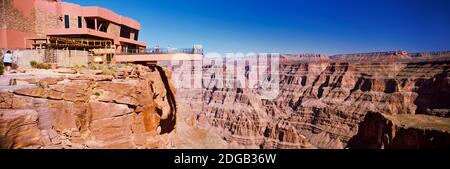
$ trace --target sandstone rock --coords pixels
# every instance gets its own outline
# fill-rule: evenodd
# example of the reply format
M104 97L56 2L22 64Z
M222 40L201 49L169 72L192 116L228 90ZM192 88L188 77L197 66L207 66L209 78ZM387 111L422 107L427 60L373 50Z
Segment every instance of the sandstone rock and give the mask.
M63 80L63 78L61 77L55 78L49 77L45 77L47 78L40 79L39 82L47 85L54 85L58 83L56 82Z
M37 98L35 98L26 96L14 95L13 94L12 103L12 109L32 109L34 108L33 104L33 100Z
M43 146L48 146L52 145L52 144L49 134L48 130L41 130L41 136L43 144Z
M39 83L47 86L50 85L54 85L58 83L59 81L63 80L63 77L52 77L34 78L26 78L20 77L22 78L13 78L11 79L12 83L9 85L15 85L32 84L37 84Z
M9 92L0 92L0 109L7 109L12 108L12 104L13 104L12 100L13 94Z
M352 148L371 148L378 149L382 148L389 149L418 149L441 148L450 148L450 119L427 115L411 115L407 114L395 115L388 115L372 112L368 112L360 125L358 133L349 141L347 147Z
M68 69L60 69L62 68L55 70L54 72L65 74L75 74L78 72L76 70Z
M147 98L147 103L148 105L151 101L149 97L149 93L145 91L142 91L142 93L138 93L140 89L135 90L139 84L139 81L127 81L129 82L115 83L116 82L111 83L99 82L97 88L99 93L99 97L97 98L99 101L108 102L113 102L131 105L135 106L139 106L140 101L140 97L145 98Z
M343 56L333 56L328 59L312 56L294 56L283 56L280 66L280 88L278 97L271 100L260 98L258 89L221 88L218 79L225 73L223 65L204 65L203 70L203 82L206 86L200 94L193 89L181 89L177 91L178 100L190 100L182 104L200 107L197 122L205 128L217 128L221 136L230 144L236 144L232 147L245 147L254 144L274 148L292 148L305 147L309 142L313 147L324 148L344 148L349 140L358 132L358 126L363 119L365 114L370 111L386 114L423 114L447 117L450 106L447 99L442 99L449 95L448 91L450 62L446 58L449 53L439 61L429 60L416 61L406 53L387 52L352 55L347 58ZM271 126L279 123L294 127L293 129ZM304 136L306 141L297 141ZM272 134L264 135L267 130ZM276 136L283 132L283 137ZM287 139L291 144L284 144ZM199 94L203 97L194 97Z
M31 84L27 81L18 79L11 79L9 85L12 85L10 86L15 85L26 85Z
M163 136L174 132L176 112L174 91L167 92L174 89L169 78L165 80L168 69L161 72L157 69L152 69L137 65L139 77L122 80L115 79L111 76L99 75L89 75L65 76L57 75L47 78L21 77L21 79L37 86L12 88L0 93L0 148L139 148L155 148L168 147L172 145L171 137ZM159 98L163 93L165 98ZM161 120L163 114L166 119ZM154 99L155 94L158 104ZM43 83L46 85L37 85Z
M97 102L91 102L88 104L87 113L92 115L92 121L108 118L116 117L121 116L132 113L134 111L131 109L127 107L129 106L118 104L109 103Z
M46 92L47 91L43 88L33 88L29 89L23 89L15 90L14 93L19 95L35 97L43 97L43 98L47 97Z
M42 144L40 130L38 127L38 115L37 111L24 109L25 110L0 110L0 145L1 148L12 148L16 149L19 148L23 148L31 146L38 146Z
M78 80L95 81L112 81L114 77L110 75L88 75L90 76L85 75L82 75L78 76L72 76L67 79L72 80Z
M86 68L80 68L79 72L82 74L87 75L99 75L103 72L100 70L93 70Z
M89 98L92 93L90 92L92 91L91 87L92 83L72 83L74 84L64 85L64 92L63 96L62 96L64 100L75 102L86 102Z
M84 128L87 126L83 126L83 121L87 121L88 119L86 111L87 111L87 104L85 103L74 102L64 101L50 101L48 106L51 112L53 112L53 128L62 131L68 131L75 132L79 134L79 132L78 128ZM75 129L77 130L72 130Z
M130 130L131 122L129 115L125 113L125 115L107 118L97 119L96 120L94 116L92 122L90 126L93 129L91 130L95 141L99 142L103 146L97 147L92 148L133 148L134 144L132 138L132 131ZM96 112L91 112L94 114Z
M55 100L64 100L76 102L85 101L89 98L90 90L90 83L71 83L66 85L60 86L53 86L49 88L38 87L34 88L27 88L15 90L14 93L18 95L34 97L43 98L47 98Z

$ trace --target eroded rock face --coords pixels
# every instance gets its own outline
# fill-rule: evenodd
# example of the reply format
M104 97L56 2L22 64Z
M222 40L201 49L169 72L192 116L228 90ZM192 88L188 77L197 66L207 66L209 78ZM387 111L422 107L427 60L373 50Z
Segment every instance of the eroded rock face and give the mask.
M175 132L176 114L175 90L170 81L170 71L157 66L152 68L141 66L134 66L129 69L130 78L124 79L117 79L111 76L99 75L60 75L38 79L15 79L14 82L23 81L29 83L24 87L18 86L11 89L5 89L0 91L0 148L151 148L172 147L171 141L167 135Z
M1 133L2 137L0 141L1 148L20 148L34 146L40 146L43 142L41 135L41 130L39 129L37 120L38 118L38 114L36 111L28 109L29 110L15 110L14 111L8 110L1 110L0 112L1 120L0 118Z
M410 114L396 115L389 115L372 112L366 114L364 119L360 124L358 133L350 140L347 146L349 148L395 149L419 149L442 148L450 148L450 119L440 117L425 115L414 115Z
M308 55L282 56L280 63L280 94L274 99L270 100L259 98L257 89L241 88L221 88L217 82L226 72L222 65L203 65L203 82L204 86L201 99L194 90L184 89L179 89L179 100L189 99L191 107L201 107L193 113L197 114L197 124L217 128L220 134L229 144L230 148L344 148L349 140L358 132L358 126L368 112L378 112L391 115L400 114L421 114L448 117L450 108L450 99L444 99L449 95L450 69L449 52L427 58L423 55L411 55L405 52L388 52L381 53L326 57L321 55ZM213 75L204 72L216 72Z

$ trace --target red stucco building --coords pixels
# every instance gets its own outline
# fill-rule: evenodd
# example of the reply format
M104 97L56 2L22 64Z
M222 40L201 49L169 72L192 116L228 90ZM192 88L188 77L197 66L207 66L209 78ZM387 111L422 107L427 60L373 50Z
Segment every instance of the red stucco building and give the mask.
M41 47L45 47L51 43L55 43L51 38L87 39L90 40L105 40L110 41L103 47L115 50L115 52L144 49L147 45L143 42L138 41L141 27L137 21L117 14L110 10L95 6L83 6L58 0L0 0L0 12L2 17L0 19L0 48L9 49L24 49ZM83 42L73 42L78 43L83 47ZM65 47L60 45L52 47Z

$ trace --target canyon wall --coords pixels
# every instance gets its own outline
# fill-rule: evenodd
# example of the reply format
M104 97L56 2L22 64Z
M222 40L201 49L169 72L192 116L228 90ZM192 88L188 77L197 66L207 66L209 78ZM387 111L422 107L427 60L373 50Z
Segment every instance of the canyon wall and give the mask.
M377 112L388 115L405 114L419 114L435 116L446 118L450 117L450 99L444 99L450 95L450 77L449 73L450 61L448 52L433 58L420 58L427 55L411 55L405 52L387 52L371 54L360 54L328 57L320 55L285 55L280 57L279 74L279 95L274 99L261 99L258 88L242 88L236 87L226 88L220 87L220 77L226 76L229 65L213 64L206 62L203 68L203 88L201 92L188 89L179 89L179 100L191 100L188 104L192 107L198 107L193 112L197 117L198 124L216 129L219 134L228 144L228 148L344 148L350 139L356 135L360 124L367 112ZM236 77L230 77L226 80L236 81ZM271 78L269 74L262 78ZM251 66L250 71L256 70Z
M350 148L366 148L381 149L379 148L392 149L419 149L442 148L446 148L450 147L450 126L449 128L450 118L445 118L426 115L412 115L408 114L394 115L390 115L372 112L368 112L360 126L358 133L349 141L347 147Z
M74 71L41 74L25 73L10 74L0 77L0 148L269 148L309 148L437 148L448 147L450 108L450 78L450 53L409 54L404 52L386 52L367 55L361 54L328 57L321 55L282 55L275 70L256 75L269 83L250 84L247 80L259 69L266 70L270 67L259 67L254 64L242 64L206 61L202 64L196 64L198 71L193 71L191 66L180 66L172 72L161 66L116 65L114 75L106 75L109 71L82 69ZM243 84L236 76L236 72L243 73ZM198 81L201 85L189 87L188 83ZM267 92L263 89L268 86L275 90ZM178 83L180 77L191 80ZM262 97L276 93L275 98Z
M171 72L161 67L130 66L119 69L115 77L109 75L68 74L36 75L11 75L10 84L5 86L1 86L0 97L0 148L131 148L169 148L174 146L171 137L175 131L177 104L175 100L175 90L171 82Z

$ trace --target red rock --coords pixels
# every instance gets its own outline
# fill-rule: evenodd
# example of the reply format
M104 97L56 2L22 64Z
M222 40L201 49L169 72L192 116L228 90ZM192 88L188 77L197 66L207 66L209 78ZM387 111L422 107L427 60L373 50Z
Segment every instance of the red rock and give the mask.
M353 55L348 58L337 56L327 59L315 59L308 56L289 59L289 55L280 65L280 93L274 100L266 100L258 97L258 90L254 89L222 88L215 86L216 76L203 76L206 87L200 94L193 89L178 89L178 100L190 100L182 103L200 109L189 113L198 113L197 123L202 126L218 129L220 134L229 144L233 144L237 147L257 146L274 148L305 148L310 143L313 147L324 148L342 148L346 146L348 141L358 132L358 126L367 112L373 111L388 115L403 114L424 114L445 117L449 116L450 104L449 99L442 99L449 95L450 76L447 71L450 66L449 60L417 62L406 53L389 53L380 53ZM224 69L218 65L209 67L204 66L204 72L220 72ZM274 128L271 124L282 124L286 127ZM268 135L264 134L266 130L270 131ZM283 137L276 137L282 133ZM198 95L203 97L194 97Z
M168 101L169 95L174 95L175 91L166 92L169 90L175 90L170 83L170 79L165 79L165 83L161 82L167 76L161 76L157 69L153 70L142 66L135 67L142 67L133 72L139 76L135 79L117 80L110 76L97 76L89 75L69 76L67 80L63 77L48 78L41 81L52 85L46 85L29 88L19 87L12 92L0 92L0 132L1 148L156 148L170 145L170 137L160 136L176 132L174 131L176 113L175 100ZM167 70L161 69L161 74L165 75ZM166 116L164 122L160 121L162 115ZM170 96L173 100L176 96ZM36 79L36 83L41 82Z
M12 108L12 104L13 104L12 100L13 94L9 92L0 92L0 109L8 109Z
M33 146L38 146L42 144L41 136L40 131L38 127L38 115L36 111L32 110L28 110L24 109L25 110L0 110L0 137L3 139L0 139L0 148L12 148L16 149L19 148L23 148Z
M413 115L409 114L393 115L389 115L372 112L366 114L364 120L360 124L358 133L350 140L347 146L349 148L354 148L358 149L365 148L378 149L382 148L389 149L415 149L446 148L450 148L450 119L427 115Z

